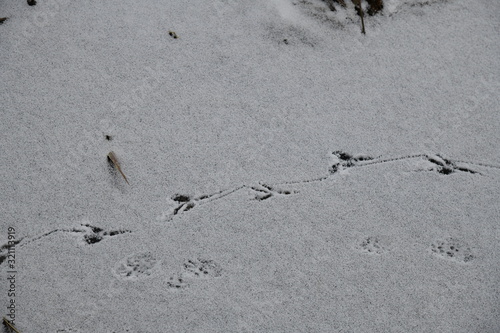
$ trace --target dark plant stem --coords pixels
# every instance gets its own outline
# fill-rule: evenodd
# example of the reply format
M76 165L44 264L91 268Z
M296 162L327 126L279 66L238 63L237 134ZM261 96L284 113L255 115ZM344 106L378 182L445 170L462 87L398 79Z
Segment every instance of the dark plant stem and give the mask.
M366 34L364 20L364 13L362 8L360 4L359 6L356 6L356 8L358 12L361 19L362 29L361 33Z

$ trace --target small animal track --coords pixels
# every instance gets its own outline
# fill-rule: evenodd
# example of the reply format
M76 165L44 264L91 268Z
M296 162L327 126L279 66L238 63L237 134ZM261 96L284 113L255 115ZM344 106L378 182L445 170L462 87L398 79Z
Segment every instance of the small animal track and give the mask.
M262 201L270 198L274 196L278 196L280 195L284 196L292 194L299 193L296 191L280 190L272 187L266 184L263 184L263 183L258 186L252 186L250 187L251 191L255 193L254 198L255 199L259 201Z
M196 260L189 260L183 264L184 270L185 275L191 277L195 278L220 277L222 270L218 264L212 260L199 258Z
M176 273L168 279L167 283L167 287L172 290L180 290L188 288L195 280L199 279L203 279L218 278L222 276L222 269L220 265L216 262L210 259L200 258L195 259L190 259L183 263L183 267L181 272Z
M360 165L360 162L373 160L373 158L369 156L361 154L356 155L352 155L348 153L341 151L333 151L332 154L332 163L329 169L330 174L336 173L348 168Z
M465 263L472 261L474 257L470 248L466 243L457 239L449 237L444 240L439 240L433 243L430 249L436 256L441 258L455 261Z
M88 228L83 237L84 237L84 241L88 244L93 244L97 243L101 241L106 237L111 237L122 234L127 233L131 233L131 231L129 230L121 230L123 229L116 230L112 230L106 231L101 228L89 225L90 224L82 224L83 227Z
M12 241L10 241L10 244L8 243L5 244L0 247L0 265L6 260L9 255L10 249L13 248L22 241L22 237L21 239Z
M340 151L336 151L332 153L332 160L333 164L329 167L330 174L333 174L351 167L362 167L377 164L386 163L419 158L431 163L427 171L434 171L444 175L449 175L456 172L461 172L482 175L481 173L465 165L473 165L490 168L500 169L500 166L476 162L470 162L448 159L438 154L417 154L385 159L380 158L380 156L376 158L361 154L357 155L353 155Z
M171 198L175 207L169 212L163 214L159 219L162 221L169 221L175 216L188 211L198 206L200 206L213 201L221 199L244 188L250 188L252 192L256 192L254 199L261 201L268 199L274 196L285 196L290 194L297 193L297 191L280 190L265 184L260 184L257 186L251 186L243 185L234 189L224 190L211 194L194 197L186 194L174 194Z
M23 237L15 241L14 240L14 245L3 244L0 248L0 265L4 262L7 257L7 253L9 248L17 245L21 248L33 242L41 240L53 234L57 233L61 233L78 234L83 235L83 240L85 244L91 245L99 242L109 237L113 237L121 234L128 233L132 231L123 229L111 230L107 231L99 227L93 226L89 224L81 224L81 228L57 229L47 232L37 236L31 237Z
M377 254L379 255L384 253L388 251L388 249L381 242L377 237L367 237L360 242L357 247L359 250L365 253L372 254Z
M176 201L179 205L174 209L173 214L173 215L177 215L181 212L189 211L191 209L196 205L196 201L203 200L199 198L194 199L187 195L175 194L176 195L172 196L172 200Z
M193 197L191 195L181 194L174 194L171 198L172 201L174 201L174 207L171 212L169 212L160 217L160 220L171 220L174 216L179 214L190 210L197 206L199 206L215 200L220 199L230 194L235 192L244 187L242 186L232 190L223 190L212 194Z
M161 215L158 219L161 221L169 221L181 213L189 211L194 208L223 198L245 188L249 189L253 199L259 201L267 200L273 197L284 196L299 193L298 191L283 190L278 189L280 186L304 184L323 181L338 174L341 174L349 168L367 167L372 165L389 163L413 159L418 159L426 161L425 170L438 172L439 174L448 175L459 172L474 175L483 175L467 165L471 165L482 167L500 169L500 166L490 164L447 159L438 154L418 154L408 155L390 158L372 157L365 154L353 154L339 150L330 153L330 160L327 175L311 179L284 182L271 185L264 183L260 183L254 186L242 185L233 189L222 190L216 193L194 197L190 195L182 194L174 194L171 198L172 202L171 209ZM422 169L418 169L414 171L422 171Z
M449 175L455 172L465 172L473 174L479 173L478 172L468 168L464 166L458 166L456 163L437 154L435 155L427 155L426 157L428 161L435 165L428 170L431 171L436 171L441 174L445 175Z
M118 278L126 280L135 280L144 278L148 277L152 274L153 270L158 264L158 260L149 252L143 253L137 253L130 256L120 261L115 269L115 273Z
M167 282L167 287L171 290L181 290L187 288L189 285L187 281L182 277L182 274L177 274L173 276L169 278L169 279Z

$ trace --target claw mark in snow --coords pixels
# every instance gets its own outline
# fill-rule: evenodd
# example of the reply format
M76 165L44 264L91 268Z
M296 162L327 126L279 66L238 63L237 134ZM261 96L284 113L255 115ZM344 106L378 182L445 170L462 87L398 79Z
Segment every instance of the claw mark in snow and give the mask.
M202 205L212 201L220 199L237 191L245 187L246 186L241 186L235 189L227 190L223 190L212 194L193 197L189 195L183 194L176 194L171 197L172 201L176 202L176 206L173 210L171 215L174 216L179 214L190 210L196 206Z
M87 224L81 224L81 228L56 229L36 236L30 237L24 237L15 241L15 245L20 244L19 247L21 248L31 243L42 239L55 233L83 234L83 241L87 244L94 244L99 242L103 240L104 238L111 237L126 233L131 233L131 231L123 229L111 230L107 231L101 228ZM6 244L0 247L0 265L3 261L3 250L8 248L12 246Z
M329 169L330 175L343 170L350 167L361 165L360 163L364 161L369 161L374 159L367 155L360 154L356 155L352 155L348 153L341 151L334 151L332 154L333 159L333 163Z
M251 186L250 189L254 192L256 192L255 197L256 200L261 201L268 199L274 196L282 195L286 196L287 195L298 193L297 191L292 191L276 189L276 188L266 184L262 183L257 186Z
M23 238L17 240L11 241L5 244L0 247L0 265L6 260L9 255L9 248L10 250L13 246L14 247L21 242Z
M457 171L466 172L473 174L479 173L478 172L468 168L464 166L459 166L454 162L439 155L429 155L427 156L426 156L428 161L436 165L436 169L439 173L447 175L453 173Z
M258 185L252 186L243 185L233 189L220 191L212 194L193 197L186 194L174 194L170 199L175 202L175 207L163 214L159 219L161 221L169 221L173 219L173 217L181 213L186 212L196 207L221 199L238 191L244 188L248 188L255 193L254 199L261 201L268 199L274 196L285 196L299 192L295 191L291 191L279 189L263 183L259 183Z
M323 181L328 179L350 168L368 167L372 165L389 163L412 159L423 159L430 163L426 171L434 171L444 175L448 175L459 172L464 173L482 175L480 172L472 169L467 165L474 165L484 167L500 169L500 166L482 163L475 163L449 159L437 154L414 154L389 158L374 157L364 154L352 154L339 150L332 152L327 175L311 179L283 182L270 185L262 182L252 186L242 185L233 189L223 190L212 194L195 197L188 195L180 194L176 194L171 197L175 207L163 214L159 219L162 221L168 221L173 219L173 217L201 205L217 200L221 199L238 191L244 188L248 188L253 195L253 199L260 201L266 200L278 196L285 196L298 193L298 191L294 191L278 189L278 187L288 185L297 185Z

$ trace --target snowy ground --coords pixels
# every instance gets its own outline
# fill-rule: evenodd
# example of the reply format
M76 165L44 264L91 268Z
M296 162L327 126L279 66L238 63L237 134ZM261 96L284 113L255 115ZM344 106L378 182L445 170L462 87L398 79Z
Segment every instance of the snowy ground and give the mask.
M363 35L352 5L332 13L321 0L105 1L39 0L35 7L23 1L0 1L0 17L10 17L0 27L1 179L0 260L2 313L14 298L16 326L22 332L496 332L500 326L499 222L500 211L500 2L487 0L386 0L383 15L365 17L367 34ZM110 150L116 154L130 186L106 160ZM9 277L15 271L15 296L9 296ZM8 230L15 230L15 246L8 248ZM15 263L9 263L8 251L15 252Z

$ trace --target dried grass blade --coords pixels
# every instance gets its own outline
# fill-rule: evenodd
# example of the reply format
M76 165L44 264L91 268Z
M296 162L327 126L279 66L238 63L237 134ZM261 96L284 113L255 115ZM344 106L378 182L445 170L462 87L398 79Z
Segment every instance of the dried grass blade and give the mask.
M3 322L5 326L16 333L20 333L20 331L18 331L4 316L3 318Z
M129 183L126 176L125 175L122 171L119 163L113 151L110 151L107 156L108 158L113 164L123 177L127 183L128 185Z

